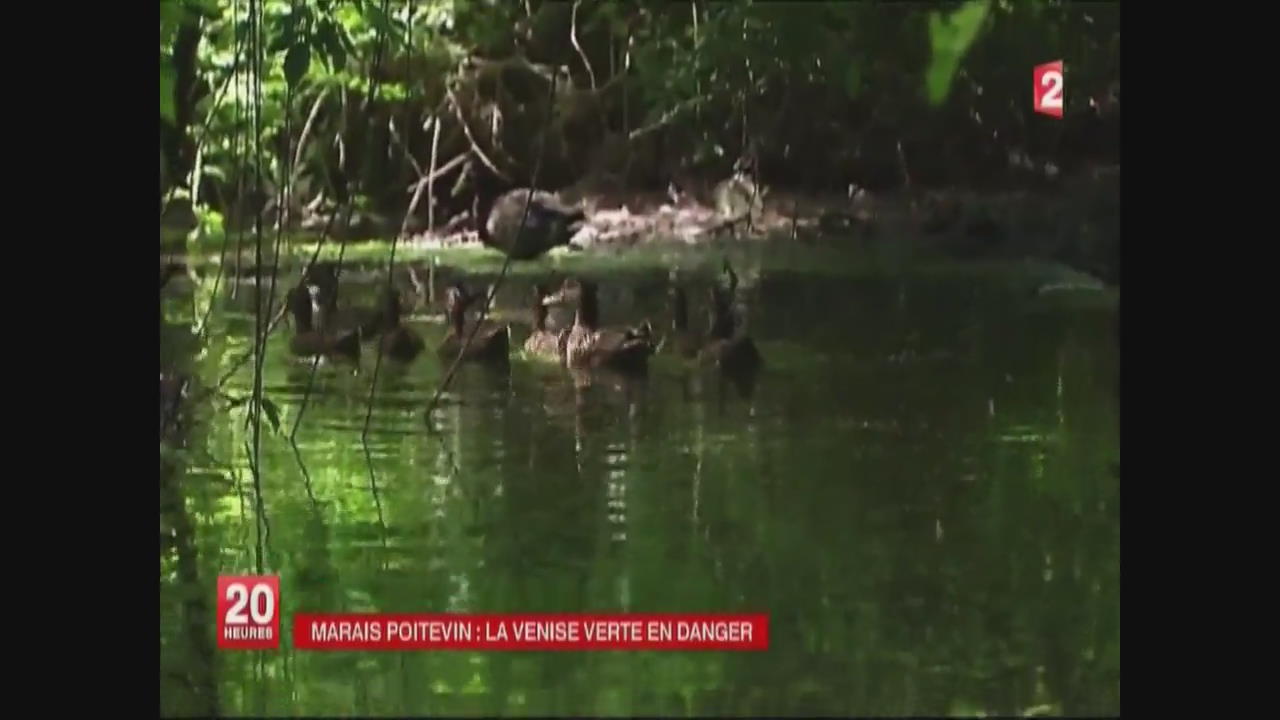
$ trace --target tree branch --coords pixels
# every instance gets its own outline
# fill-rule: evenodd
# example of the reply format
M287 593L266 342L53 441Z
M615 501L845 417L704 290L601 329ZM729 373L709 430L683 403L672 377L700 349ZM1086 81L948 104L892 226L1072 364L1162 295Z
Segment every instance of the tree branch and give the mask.
M295 181L302 163L302 154L307 145L322 104L331 90L331 86L326 86L319 94L314 102L299 139L295 154L293 172Z
M630 132L628 136L628 141L634 141L669 124L692 107L710 98L710 94L703 94L683 101L667 111L655 122Z
M586 68L591 82L591 87L593 91L597 89L597 84L595 74L588 58L582 48L577 36L577 15L581 0L575 0L572 10L571 17L571 31L570 36L572 45L578 53Z
M446 91L458 121L462 127L472 149L485 165L502 179L506 181L510 180L484 152L476 140L464 116L460 105L452 88L446 85Z

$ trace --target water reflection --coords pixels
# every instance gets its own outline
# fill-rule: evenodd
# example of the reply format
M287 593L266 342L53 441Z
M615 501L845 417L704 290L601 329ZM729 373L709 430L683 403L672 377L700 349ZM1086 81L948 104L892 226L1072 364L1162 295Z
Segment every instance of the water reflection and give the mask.
M1112 310L1025 311L1009 283L978 275L822 277L765 270L748 291L752 333L768 363L748 386L660 355L643 379L601 371L585 375L515 357L507 366L462 365L431 414L424 412L448 366L428 352L411 365L382 364L365 433L374 357L352 366L296 361L274 335L265 361L264 391L281 409L281 431L262 438L262 503L272 525L263 567L280 575L286 620L297 611L765 611L771 615L772 648L761 654L693 653L217 653L212 644L212 588L218 572L252 571L257 553L252 485L207 462L180 460L162 486L162 702L165 713L584 714L1110 714L1119 704L1119 576L1115 317ZM167 304L162 346L203 382L217 381L250 342L252 293L241 293L211 319L211 331L192 347L188 297ZM603 324L650 318L668 328L666 274L602 283ZM201 415L187 443L227 464L245 441L243 408ZM529 296L528 282L515 278L499 295L498 312L515 316ZM409 320L431 348L443 335L443 325L421 314ZM225 388L235 397L251 390L248 365ZM372 297L373 284L343 297ZM528 329L514 325L513 346Z

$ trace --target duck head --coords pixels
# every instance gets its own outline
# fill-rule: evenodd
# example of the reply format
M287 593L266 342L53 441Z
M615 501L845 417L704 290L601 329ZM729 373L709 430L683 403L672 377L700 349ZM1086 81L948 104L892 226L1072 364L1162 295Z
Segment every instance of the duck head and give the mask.
M533 319L533 329L538 332L546 331L546 321L548 314L548 308L544 301L548 294L546 287L540 284L535 284L533 290L533 303L532 307Z
M568 277L557 292L543 299L544 305L576 305L575 323L588 328L596 328L598 321L598 289L594 282L587 280Z
M402 316L403 308L399 292L393 287L386 287L382 292L379 304L385 322L391 327L398 325Z
M445 303L445 314L452 329L457 333L461 333L464 323L466 310L474 298L460 282L451 286L446 290Z
M298 285L288 292L287 305L293 317L296 331L300 333L313 331L313 304L312 291L306 285Z
M738 286L738 278L729 261L726 257L723 262L721 273L721 279L728 295L731 297L735 294Z

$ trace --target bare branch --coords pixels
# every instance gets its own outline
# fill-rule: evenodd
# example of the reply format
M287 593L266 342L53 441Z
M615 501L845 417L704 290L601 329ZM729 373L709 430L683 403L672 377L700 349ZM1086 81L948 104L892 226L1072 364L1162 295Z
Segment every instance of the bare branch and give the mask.
M438 168L431 173L419 179L406 188L406 192L416 192L420 185L430 182L446 174L464 162L468 156L468 152L463 152L444 165Z
M470 144L472 149L486 166L503 180L510 180L484 152L476 140L467 122L462 113L461 107L452 88L446 85L446 90L455 114Z
M293 174L296 181L298 169L302 164L302 156L309 140L320 110L332 87L327 85L316 98L300 136L293 163Z
M590 77L591 87L593 91L597 89L597 84L595 74L588 58L582 48L577 36L577 15L581 0L575 0L572 10L571 17L571 41L573 46L578 53L584 64Z
M438 115L433 122L433 135L430 165L431 171L427 178L428 188L428 195L431 199L429 203L428 212L428 231L434 230L435 220L434 184L438 154L438 149L441 123Z
M630 132L628 136L628 141L634 141L671 123L682 114L691 108L711 98L708 93L684 100L666 112L656 122Z

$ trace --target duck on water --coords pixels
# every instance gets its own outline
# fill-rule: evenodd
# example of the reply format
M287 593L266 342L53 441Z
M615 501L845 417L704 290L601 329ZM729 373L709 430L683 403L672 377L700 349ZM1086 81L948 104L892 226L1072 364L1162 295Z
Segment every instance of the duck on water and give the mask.
M564 341L564 362L567 367L577 369L604 367L616 370L642 372L647 370L649 357L655 352L655 343L651 326L646 322L637 327L617 328L599 328L598 289L594 282L584 279L568 278L559 291L543 299L544 304L551 305L570 304L576 306L573 325Z
M557 331L547 330L548 307L544 300L549 294L544 285L535 284L532 295L532 330L524 345L525 352L532 357L553 362L563 363L569 334L569 329L561 329Z
M295 333L290 342L290 350L294 355L302 357L333 356L356 360L360 357L361 336L359 328L348 332L336 332L315 326L314 317L316 300L313 296L313 290L304 285L298 285L289 292L287 302L293 317Z
M442 358L452 361L461 355L463 361L488 362L504 362L508 360L510 332L508 325L487 322L475 330L469 345L466 341L473 331L466 328L466 309L477 299L484 297L484 293L471 293L459 282L446 290L446 315L449 326L448 332L436 350Z

